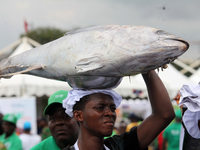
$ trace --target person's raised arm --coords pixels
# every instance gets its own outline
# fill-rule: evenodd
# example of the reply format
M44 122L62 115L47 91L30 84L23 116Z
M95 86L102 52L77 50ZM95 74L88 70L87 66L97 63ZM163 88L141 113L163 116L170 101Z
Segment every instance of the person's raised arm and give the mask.
M152 114L145 119L138 127L137 131L140 148L142 149L146 147L158 136L161 131L167 127L170 122L174 119L175 115L174 110L172 105L167 91L164 85L159 77L155 71L151 71L143 75L142 73L142 75L147 87L149 97L152 109Z

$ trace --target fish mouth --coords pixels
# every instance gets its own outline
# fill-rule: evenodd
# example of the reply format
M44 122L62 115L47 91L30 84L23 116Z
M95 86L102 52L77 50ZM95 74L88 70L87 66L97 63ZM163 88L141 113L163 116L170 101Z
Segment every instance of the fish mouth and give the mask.
M185 44L186 47L185 48L186 51L189 47L189 43L182 39L172 38L167 38L164 40L172 40L180 42L184 44Z

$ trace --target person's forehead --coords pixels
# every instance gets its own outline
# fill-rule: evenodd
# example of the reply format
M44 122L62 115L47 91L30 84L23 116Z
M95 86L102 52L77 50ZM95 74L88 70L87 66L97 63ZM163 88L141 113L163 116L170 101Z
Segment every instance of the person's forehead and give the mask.
M109 95L101 93L94 93L96 94L91 94L90 97L91 98L90 102L97 103L108 102L114 104L114 102L113 98Z
M11 125L15 125L12 123L7 121L3 121L3 124L6 125L10 126Z
M52 105L48 113L48 115L51 115L59 112L63 112L66 110L62 107L61 103L60 105Z
M109 99L113 99L112 96L108 95L109 94L99 93L94 93L89 96L94 99L97 98L105 99L105 98Z

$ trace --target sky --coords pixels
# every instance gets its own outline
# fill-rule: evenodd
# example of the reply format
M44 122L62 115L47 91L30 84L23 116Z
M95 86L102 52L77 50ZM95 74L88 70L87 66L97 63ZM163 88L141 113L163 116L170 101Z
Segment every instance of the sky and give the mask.
M71 30L75 28L83 28L91 26L116 24L123 25L140 25L149 26L164 30L180 37L189 42L190 48L179 58L181 59L196 60L200 58L200 1L198 0L0 0L0 50L19 39L21 33L25 33L24 24L25 19L28 23L29 30L40 27L53 27L65 30Z

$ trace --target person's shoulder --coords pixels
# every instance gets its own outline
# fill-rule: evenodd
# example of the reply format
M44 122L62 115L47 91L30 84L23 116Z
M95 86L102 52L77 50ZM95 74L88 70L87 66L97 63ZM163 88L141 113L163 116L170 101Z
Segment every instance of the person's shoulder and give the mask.
M30 135L22 133L22 134L19 135L20 140L22 138L26 138L30 136Z
M40 135L34 134L31 136L31 140L32 140L37 143L40 143L42 139L42 137ZM49 138L50 138L50 137L49 136ZM47 139L48 139L48 138L47 137Z
M115 135L112 137L110 137L106 139L104 139L104 143L108 148L113 149L124 149L124 148L129 146L133 147L137 147L139 146L138 142L137 133L137 127L133 127L129 132L125 132L119 135Z
M50 142L51 142L53 137L51 136L46 139L42 141L30 149L31 150L46 150L44 149L48 147Z
M5 133L4 132L1 136L0 134L0 139L3 139L5 137Z
M21 139L19 138L19 134L18 136L15 132L11 135L11 138L15 140L16 141L20 141L21 143Z
M37 134L32 134L32 137L35 138L41 139L41 136ZM50 137L51 137L51 136L50 135ZM49 138L49 137L48 136L48 138Z

